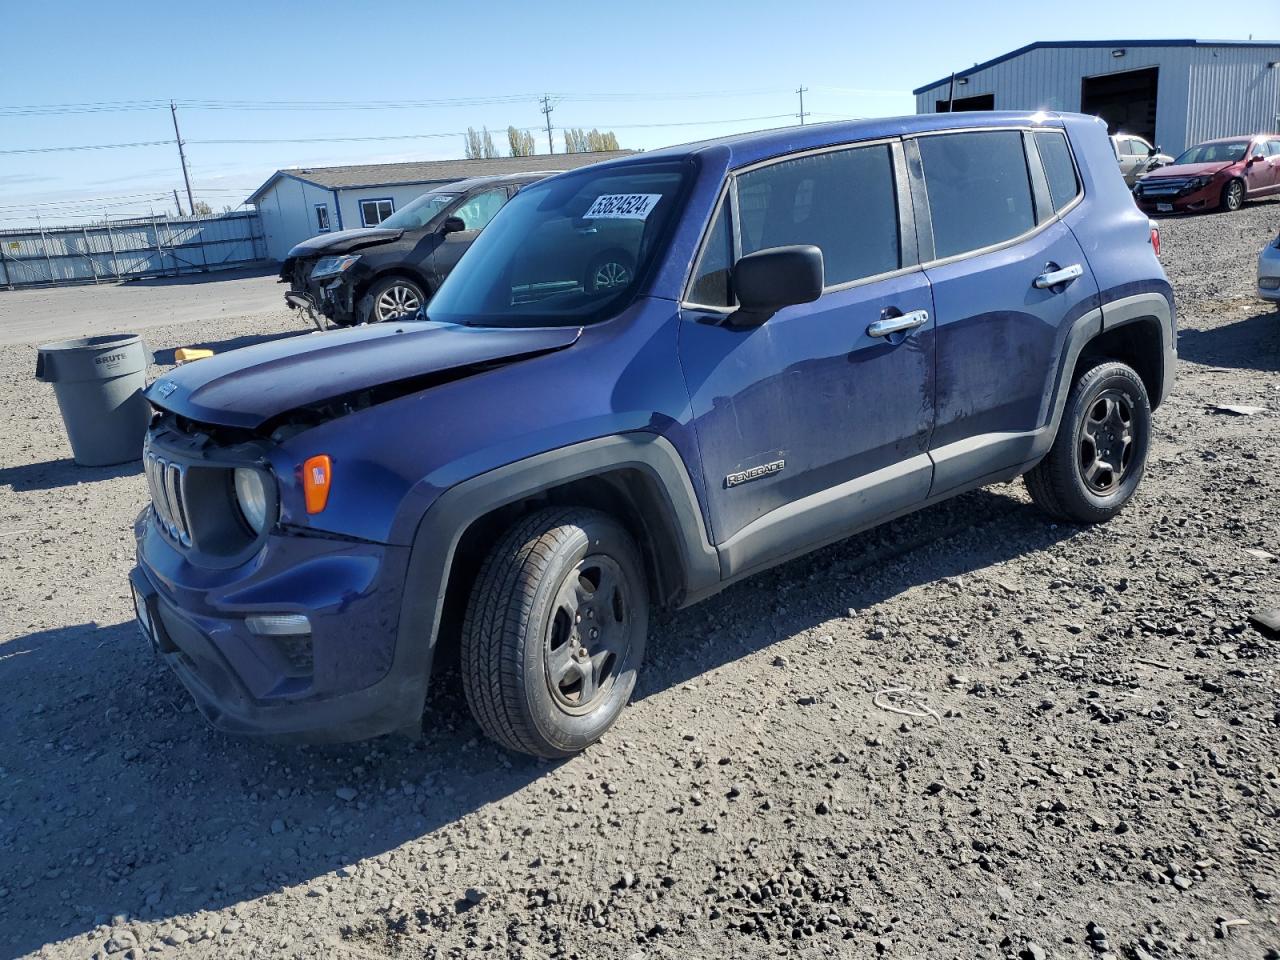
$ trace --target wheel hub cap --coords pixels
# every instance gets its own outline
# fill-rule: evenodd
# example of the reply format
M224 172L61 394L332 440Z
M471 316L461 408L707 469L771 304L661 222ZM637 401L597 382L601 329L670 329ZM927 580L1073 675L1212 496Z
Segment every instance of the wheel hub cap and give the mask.
M380 321L400 319L416 313L421 305L420 298L412 288L405 286L397 285L387 289L377 299L377 316Z
M616 563L606 555L584 557L565 578L556 595L544 646L545 673L549 689L560 707L570 713L587 713L607 697L615 681L618 667L625 661L630 643L630 603L624 575Z
M1086 484L1094 493L1112 494L1124 480L1132 463L1134 435L1132 406L1128 397L1120 391L1107 390L1092 403L1082 426L1079 448L1079 456L1081 471Z
M629 273L625 266L616 262L609 262L600 266L595 275L595 285L597 289L610 289L625 285L629 280Z

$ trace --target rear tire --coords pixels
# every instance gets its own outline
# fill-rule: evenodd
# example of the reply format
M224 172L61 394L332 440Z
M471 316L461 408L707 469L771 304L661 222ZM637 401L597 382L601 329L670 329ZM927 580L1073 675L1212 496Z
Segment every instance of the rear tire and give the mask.
M521 519L499 540L485 560L473 588L462 628L461 670L465 695L473 715L487 736L511 750L546 758L567 758L599 739L615 721L632 694L645 647L648 615L648 593L642 556L626 529L609 515L583 507L546 508Z
M1103 522L1118 514L1133 496L1143 476L1150 443L1152 414L1144 383L1132 368L1117 361L1101 360L1080 374L1068 395L1055 440L1047 456L1023 478L1034 502L1054 518L1086 524Z
M1220 206L1224 211L1231 212L1238 211L1243 206L1245 197L1245 185L1240 179L1232 179L1223 189Z

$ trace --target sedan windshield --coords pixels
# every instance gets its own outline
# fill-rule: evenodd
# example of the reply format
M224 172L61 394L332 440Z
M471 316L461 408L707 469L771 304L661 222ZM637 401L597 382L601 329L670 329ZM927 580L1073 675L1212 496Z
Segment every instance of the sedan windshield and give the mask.
M615 315L634 297L639 282L663 246L677 213L687 168L683 162L668 161L585 168L526 187L504 207L450 274L428 306L429 319L483 326L544 326L592 323Z
M1214 163L1234 163L1244 159L1250 141L1246 140L1209 143L1200 144L1187 150L1174 161L1174 165L1189 164Z
M457 198L457 194L429 192L419 197L392 215L381 221L379 228L416 229L425 227L451 203Z

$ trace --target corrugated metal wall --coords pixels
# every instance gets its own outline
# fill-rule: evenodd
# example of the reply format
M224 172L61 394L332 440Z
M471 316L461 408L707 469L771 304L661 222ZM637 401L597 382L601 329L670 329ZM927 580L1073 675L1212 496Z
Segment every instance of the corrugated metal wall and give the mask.
M1268 63L1280 60L1280 47L1124 47L1124 57L1113 56L1113 46L1039 48L967 76L968 83L956 85L956 98L994 93L995 109L1080 111L1082 78L1154 67L1158 68L1156 139L1167 153L1177 153L1201 139L1277 128L1280 109L1280 68L1269 68ZM946 80L916 95L916 113L935 112L937 100L947 100L949 84Z
M264 254L257 213L240 212L210 217L118 222L7 231L0 231L0 286L44 285L184 274L231 268L262 260Z
M1280 68L1269 68L1268 62L1280 61L1280 46L1269 50L1218 48L1197 51L1200 55L1193 59L1189 69L1187 145L1210 138L1264 132L1280 132Z

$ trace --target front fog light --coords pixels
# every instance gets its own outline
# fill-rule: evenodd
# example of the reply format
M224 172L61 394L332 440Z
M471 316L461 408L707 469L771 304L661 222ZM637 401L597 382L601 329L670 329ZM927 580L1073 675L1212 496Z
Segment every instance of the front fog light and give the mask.
M311 631L309 620L304 614L279 614L277 615L255 615L246 617L245 622L248 629L257 636L286 637L308 635Z
M260 534L266 529L267 523L268 497L264 476L259 470L248 468L237 468L234 472L234 484L237 501L246 522L256 534Z

